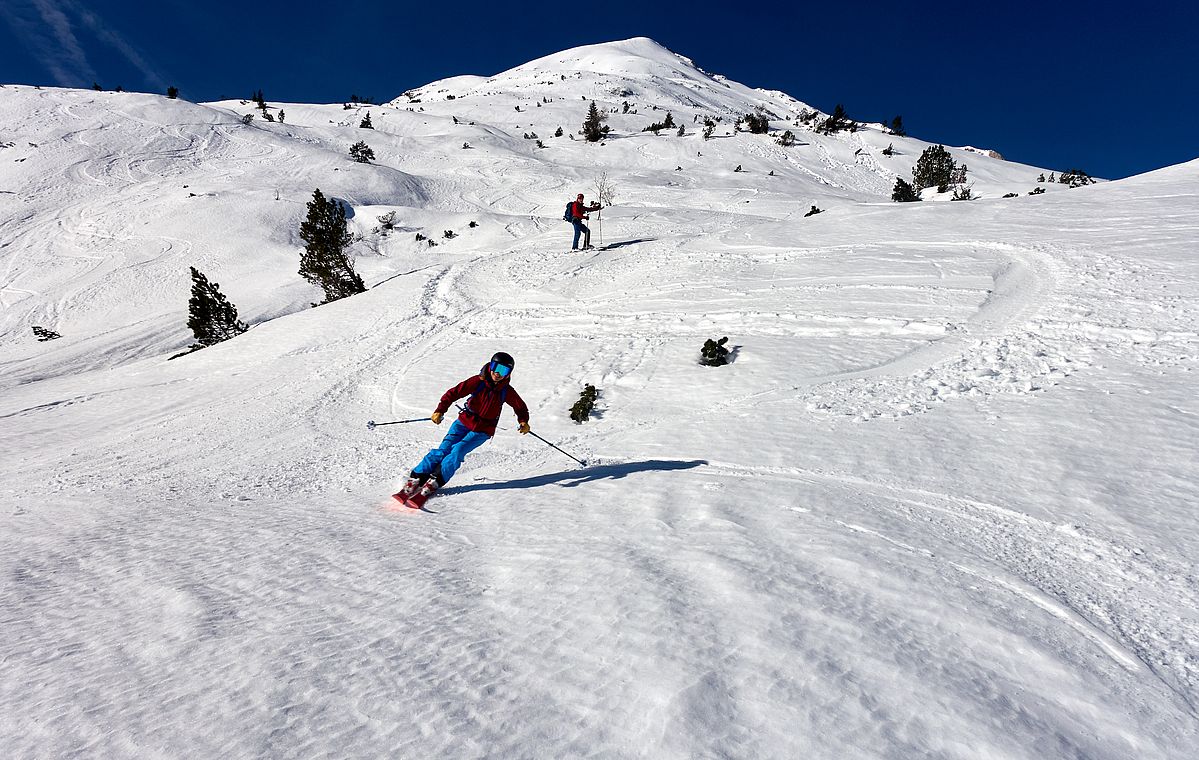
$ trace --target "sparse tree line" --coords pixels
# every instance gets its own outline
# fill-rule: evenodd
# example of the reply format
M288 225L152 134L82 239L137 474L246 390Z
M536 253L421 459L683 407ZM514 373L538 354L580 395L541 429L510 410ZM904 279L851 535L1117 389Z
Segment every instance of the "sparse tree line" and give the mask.
M921 191L929 187L936 187L938 193L944 193L954 186L952 200L973 200L972 186L966 184L967 168L965 164L957 164L942 144L924 149L912 170L912 182L908 182L902 177L897 177L892 192L892 200L896 202L917 202L921 200ZM1038 176L1037 182L1060 182L1073 188L1092 184L1096 181L1082 169L1073 169L1062 173L1059 180L1052 172L1047 179L1043 173ZM1027 194L1032 195L1044 194L1044 188L1036 187ZM1017 197L1019 193L1006 193L1003 198Z
M338 200L327 197L317 188L307 206L307 215L300 225L299 236L305 243L298 272L305 280L321 289L326 297L318 306L364 292L366 288L361 276L356 272L350 246L356 239L348 228L345 206ZM195 343L183 355L235 337L249 329L239 318L237 309L220 290L218 283L210 282L203 273L191 266L192 286L188 309L188 326L193 332ZM395 211L377 217L380 225L372 231L384 237L395 230ZM40 327L34 327L39 340L50 340L62 336ZM416 242L425 242L431 247L438 243L420 233L416 233ZM449 240L459 236L454 230L443 230L443 238ZM470 221L468 227L477 228L477 222Z
M326 304L366 290L354 267L349 248L355 237L347 230L345 208L338 200L328 199L317 189L308 205L307 216L300 228L300 237L305 243L298 274L323 290ZM188 324L196 338L192 351L227 340L248 329L238 318L236 307L199 271L191 267L192 284ZM953 200L973 200L971 189L966 183L967 166L956 163L942 144L925 149L913 168L911 183L897 176L891 199L897 202L920 202L922 190L934 186L940 194L954 187ZM832 135L842 131L856 132L861 126L847 115L842 104L837 104L832 113L821 119L819 112L805 109L795 117L794 126L805 126L819 134ZM587 142L599 142L610 134L606 113L601 112L595 101L591 101L580 133ZM769 134L771 114L761 108L736 118L732 133ZM1096 182L1082 169L1071 169L1058 177L1039 175L1038 182L1059 182L1075 188ZM724 363L726 338L705 343L703 364ZM669 110L663 119L641 129L656 135L662 130L676 130L679 137L687 136L685 126L677 124ZM354 162L369 163L375 159L375 152L362 140L350 145L349 154ZM253 93L250 100L268 121L274 121L261 88ZM703 116L702 139L711 140L721 116ZM901 116L896 115L882 131L898 136L906 135ZM380 218L379 235L386 236L394 227L394 211ZM789 129L777 134L776 142L785 148L796 144L795 134ZM32 328L39 341L49 341L62 336L38 325ZM374 129L369 110L357 126L363 129ZM437 242L418 232L415 240L436 247ZM637 110L624 100L620 113L637 114ZM523 134L525 139L536 140L538 148L545 147L535 132ZM372 100L352 95L351 104L373 104ZM178 98L178 89L168 87L167 98ZM447 240L457 237L453 230L445 230L442 237ZM253 118L253 113L241 117L247 125ZM563 129L559 126L553 136L562 137ZM814 206L805 217L821 212ZM892 144L882 154L894 155ZM1037 187L1030 194L1042 194L1045 189ZM278 121L284 121L283 110L278 111ZM734 171L743 171L739 164Z

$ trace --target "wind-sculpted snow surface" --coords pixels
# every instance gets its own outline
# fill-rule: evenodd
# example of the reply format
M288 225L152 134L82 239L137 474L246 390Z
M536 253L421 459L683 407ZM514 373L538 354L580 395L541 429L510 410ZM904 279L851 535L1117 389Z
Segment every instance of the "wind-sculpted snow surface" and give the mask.
M922 143L869 129L784 150L761 136L655 137L623 126L601 146L559 138L542 151L519 134L572 116L604 76L636 83L637 120L679 101L678 86L716 86L730 111L787 98L723 82L645 39L558 53L490 79L458 76L371 111L374 133L357 127L367 107L284 105L286 122L241 124L246 104L191 105L145 96L3 87L0 110L16 137L0 153L0 373L0 754L6 757L867 758L1191 758L1199 754L1199 580L1196 576L1199 319L1199 163L1045 196L953 203L886 203L886 158L853 151L894 141L911 165ZM413 423L367 430L364 422L419 418L498 349L516 356L514 378L538 434L588 463L582 468L502 419L498 433L420 513L386 499L445 428ZM313 187L347 202L368 292L311 310L315 291L298 279L298 221ZM236 339L184 356L188 265L207 271L256 326ZM569 253L561 206L606 169L620 198L592 220L597 250ZM992 189L1017 186L1037 170L970 153ZM586 383L600 390L589 422L573 424L568 412ZM726 336L730 365L700 366L703 341ZM375 165L354 165L343 154L357 138L373 144ZM44 322L64 337L38 344L27 328Z

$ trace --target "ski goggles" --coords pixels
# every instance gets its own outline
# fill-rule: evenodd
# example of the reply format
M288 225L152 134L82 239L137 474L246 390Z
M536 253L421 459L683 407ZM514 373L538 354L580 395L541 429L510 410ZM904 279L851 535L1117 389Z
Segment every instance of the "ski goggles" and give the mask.
M489 366L489 370L498 374L502 377L507 377L510 373L512 368L494 361L492 361Z

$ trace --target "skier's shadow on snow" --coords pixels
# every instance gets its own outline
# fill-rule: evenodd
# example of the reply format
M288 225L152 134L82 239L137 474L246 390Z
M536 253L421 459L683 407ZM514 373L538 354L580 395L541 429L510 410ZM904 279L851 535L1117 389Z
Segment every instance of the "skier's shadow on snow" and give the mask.
M611 250L641 243L654 241L657 238L644 238L638 239L612 243L599 247L599 250L604 251Z
M595 480L606 479L619 479L635 473L653 471L671 471L689 469L708 464L706 460L648 460L639 462L628 462L616 464L590 465L584 468L520 479L498 482L490 482L446 488L443 493L447 494L480 491L532 488L556 484L562 487L573 488Z

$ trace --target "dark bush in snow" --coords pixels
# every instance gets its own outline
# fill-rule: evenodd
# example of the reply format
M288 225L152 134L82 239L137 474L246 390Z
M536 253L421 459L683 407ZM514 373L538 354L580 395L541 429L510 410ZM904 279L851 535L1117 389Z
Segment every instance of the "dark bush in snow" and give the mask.
M1071 169L1066 172L1063 172L1058 179L1060 183L1068 185L1073 188L1096 183L1095 180L1086 172L1080 169Z
M598 391L593 385L587 384L581 393L580 397L571 408L569 416L574 421L579 424L588 420L598 397Z
M765 114L760 111L752 114L748 114L743 118L749 132L755 134L764 134L768 132L769 126L769 120Z
M728 340L727 336L717 340L708 339L701 350L701 357L700 364L706 366L722 366L728 363L727 357L730 351L724 347Z
M60 334L52 330L47 329L40 326L36 325L32 326L32 330L39 342L45 342L63 337Z

